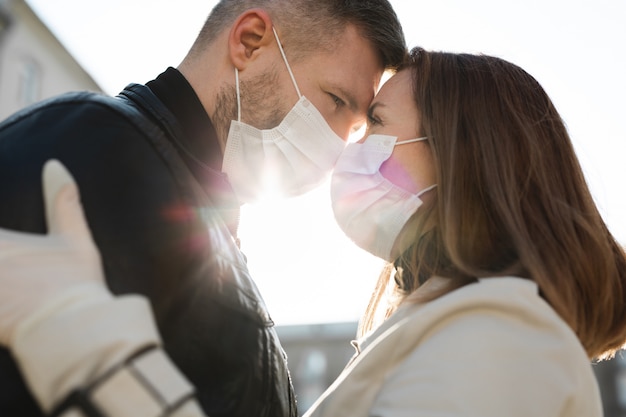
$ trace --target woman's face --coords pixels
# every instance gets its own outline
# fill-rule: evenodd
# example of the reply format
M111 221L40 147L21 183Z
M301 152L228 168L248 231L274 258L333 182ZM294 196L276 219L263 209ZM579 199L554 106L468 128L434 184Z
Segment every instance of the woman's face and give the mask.
M413 97L411 70L407 69L399 72L388 80L381 88L379 92L372 102L369 109L367 129L363 141L370 135L377 134L396 136L398 142L419 137L421 128L419 113ZM436 183L436 175L433 160L428 141L420 141L396 146L390 158L382 164L380 171L386 178L395 184L415 194Z

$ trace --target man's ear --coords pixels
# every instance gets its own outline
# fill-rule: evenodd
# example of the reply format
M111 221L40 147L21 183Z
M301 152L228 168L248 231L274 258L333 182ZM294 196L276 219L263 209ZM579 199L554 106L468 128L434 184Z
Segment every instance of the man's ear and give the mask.
M233 24L228 38L229 52L230 59L235 67L242 70L252 61L256 58L259 49L270 44L275 40L273 32L272 20L266 11L262 9L256 8L248 10L240 15Z

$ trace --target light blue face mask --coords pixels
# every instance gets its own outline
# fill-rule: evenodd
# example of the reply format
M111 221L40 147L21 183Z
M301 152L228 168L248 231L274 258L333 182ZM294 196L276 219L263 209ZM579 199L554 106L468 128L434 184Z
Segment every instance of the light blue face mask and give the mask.
M397 137L384 135L371 135L362 143L352 143L347 145L338 160L331 178L331 202L336 221L347 236L363 249L387 261L393 261L391 251L400 232L408 220L419 208L423 203L420 197L438 185L434 184L414 194L396 185L381 174L380 167L391 155L395 146L426 140L426 137L397 141ZM408 248L398 248L400 253Z

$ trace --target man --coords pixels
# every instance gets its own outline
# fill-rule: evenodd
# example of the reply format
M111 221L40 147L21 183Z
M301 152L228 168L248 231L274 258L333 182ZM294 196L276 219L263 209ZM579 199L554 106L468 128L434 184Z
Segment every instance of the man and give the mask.
M272 327L273 323L238 251L236 233L240 203L254 200L266 185L279 186L285 195L295 195L313 188L332 166L348 134L362 122L384 69L396 67L404 59L406 48L400 25L389 3L383 0L334 1L330 0L222 0L215 8L179 68L170 68L145 85L130 85L115 98L83 93L68 94L25 109L0 125L0 227L41 233L46 230L39 177L43 163L52 157L60 160L77 180L89 225L101 252L108 285L115 294L140 293L149 297L167 353L196 388L197 399L210 416L296 416L296 407L284 355ZM30 396L8 351L0 354L0 416L38 416L42 414Z

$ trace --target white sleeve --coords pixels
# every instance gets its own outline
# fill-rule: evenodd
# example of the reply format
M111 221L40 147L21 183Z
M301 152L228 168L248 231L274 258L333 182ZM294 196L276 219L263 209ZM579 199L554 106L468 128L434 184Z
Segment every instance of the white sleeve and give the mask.
M44 411L49 412L77 392L87 392L90 400L104 416L121 417L143 415L140 411L161 410L156 415L168 415L180 417L197 417L203 415L193 398L193 388L159 347L160 339L148 301L140 296L113 297L105 291L76 288L76 293L65 297L61 302L52 303L19 327L12 348L13 354L29 387ZM62 416L88 415L70 407Z
M395 369L389 374L373 405L370 415L385 417L431 417L435 416L456 417L550 417L575 414L562 414L571 404L572 396L580 392L575 372L570 370L572 356L567 354L567 344L558 332L549 329L535 328L533 323L524 318L491 309L476 309L459 313L445 319L426 335L417 348ZM597 409L585 414L574 415L596 416Z

